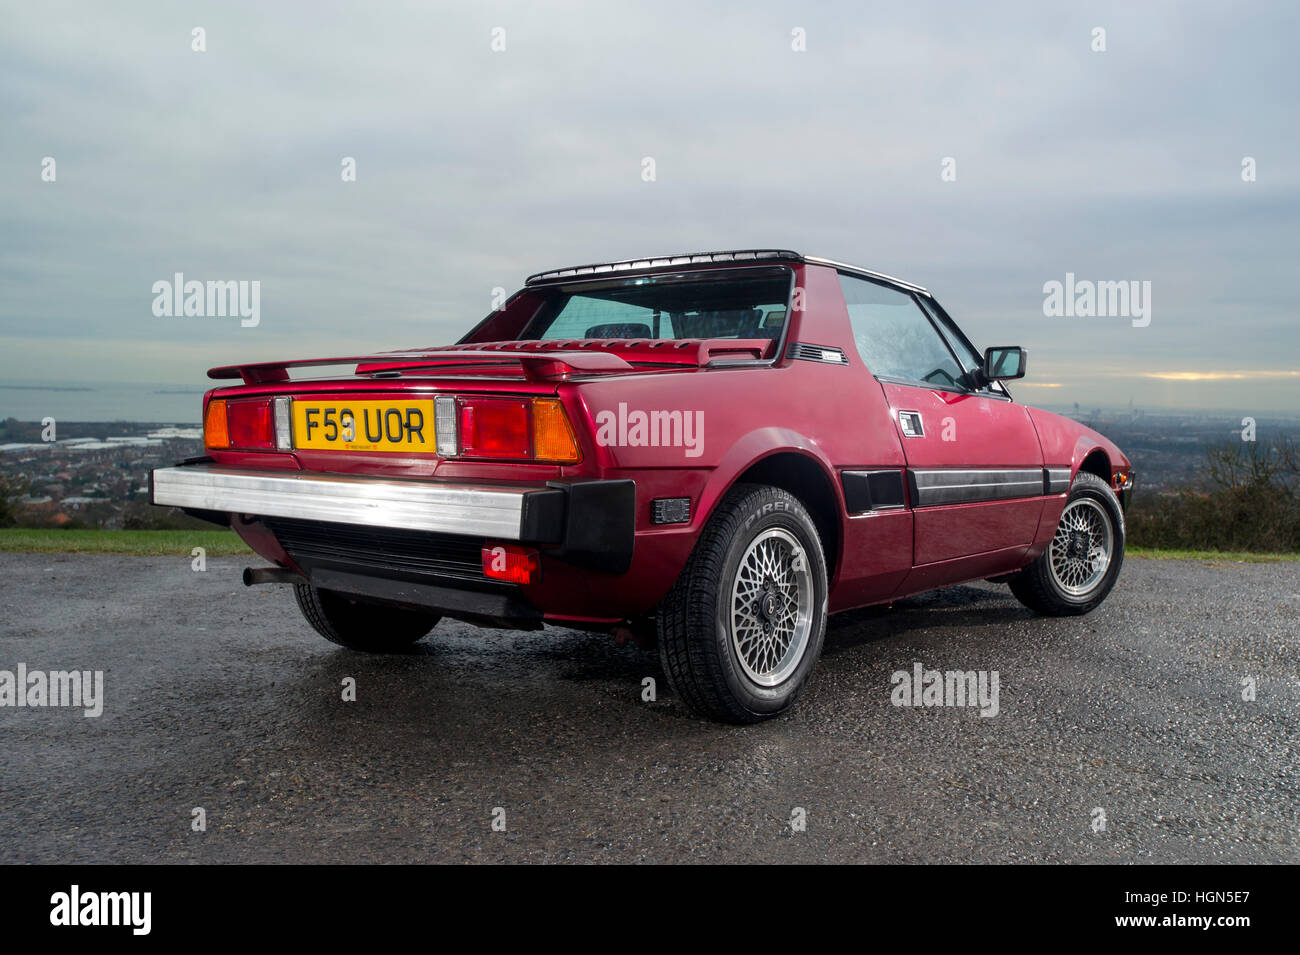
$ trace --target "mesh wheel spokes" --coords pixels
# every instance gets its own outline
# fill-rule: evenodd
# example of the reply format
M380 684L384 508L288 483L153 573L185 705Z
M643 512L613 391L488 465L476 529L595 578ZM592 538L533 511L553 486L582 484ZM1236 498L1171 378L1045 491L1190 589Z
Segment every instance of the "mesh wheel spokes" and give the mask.
M739 564L732 589L729 613L732 643L738 661L748 678L763 686L775 686L789 678L801 661L811 632L813 588L805 551L795 537L785 530L772 528L761 533L748 547Z
M1098 587L1105 576L1113 555L1114 536L1110 517L1099 503L1088 498L1080 498L1066 506L1049 549L1049 563L1053 577L1062 590L1071 596L1083 597Z

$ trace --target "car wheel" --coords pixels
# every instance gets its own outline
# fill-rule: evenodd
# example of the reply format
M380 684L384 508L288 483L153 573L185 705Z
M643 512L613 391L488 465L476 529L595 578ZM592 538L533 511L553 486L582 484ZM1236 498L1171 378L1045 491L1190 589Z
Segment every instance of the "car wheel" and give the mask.
M294 584L295 596L302 614L315 630L331 642L356 651L378 653L392 653L405 649L428 633L439 621L439 616L401 608L355 601L340 593L320 589L307 584Z
M826 564L816 526L803 504L787 491L769 486L739 485L727 494L706 525L685 568L655 614L661 663L674 691L692 711L707 717L736 724L755 723L788 709L806 684L820 655L825 633L828 590Z
M1041 614L1057 616L1085 614L1095 608L1105 599L1117 580L1125 554L1125 528L1122 510L1114 493L1105 481L1093 474L1081 471L1075 478L1052 541L1042 555L1008 580L1012 592L1024 605Z

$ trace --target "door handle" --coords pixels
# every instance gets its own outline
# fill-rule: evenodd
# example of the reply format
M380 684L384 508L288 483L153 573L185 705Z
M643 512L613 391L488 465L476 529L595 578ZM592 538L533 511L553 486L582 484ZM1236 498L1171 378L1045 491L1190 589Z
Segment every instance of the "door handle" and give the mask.
M898 418L901 431L904 437L923 437L924 433L921 415L915 411L898 411Z

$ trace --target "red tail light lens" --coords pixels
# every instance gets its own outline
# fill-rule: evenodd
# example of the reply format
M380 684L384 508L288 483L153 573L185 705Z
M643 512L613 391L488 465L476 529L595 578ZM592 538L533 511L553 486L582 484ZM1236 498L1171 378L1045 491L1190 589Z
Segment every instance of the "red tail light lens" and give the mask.
M276 445L271 399L253 399L249 400L230 400L226 402L226 415L230 447L237 449L260 450L274 450Z
M455 410L447 408L453 427L444 426L439 409L438 430L439 453L445 456L510 459L560 464L576 464L583 459L562 403L556 398L458 397L437 400L456 401Z
M531 457L530 425L530 402L526 400L499 398L467 398L460 401L460 454L464 457L516 458L527 459Z
M481 551L483 573L489 578L518 584L527 584L532 582L540 569L540 559L537 551L514 545L497 544L483 547Z

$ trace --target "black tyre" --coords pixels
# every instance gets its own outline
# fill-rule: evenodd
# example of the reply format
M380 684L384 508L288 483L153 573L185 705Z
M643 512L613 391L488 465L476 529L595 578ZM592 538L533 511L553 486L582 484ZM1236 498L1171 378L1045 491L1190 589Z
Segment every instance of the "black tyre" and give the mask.
M657 610L656 621L661 663L673 690L694 713L721 721L745 725L775 716L790 706L807 683L821 653L825 633L828 590L826 564L816 526L802 502L786 491L768 486L738 485L721 501L703 531L682 574Z
M294 584L295 596L302 614L315 630L329 641L352 650L375 653L392 653L406 649L428 633L441 619L437 615L388 606L355 601L342 594L302 584Z
M1125 551L1125 529L1123 513L1115 494L1105 481L1093 474L1081 471L1075 478L1053 540L1043 554L1008 581L1011 591L1022 604L1041 614L1059 616L1084 614L1099 606L1113 587L1122 567Z

